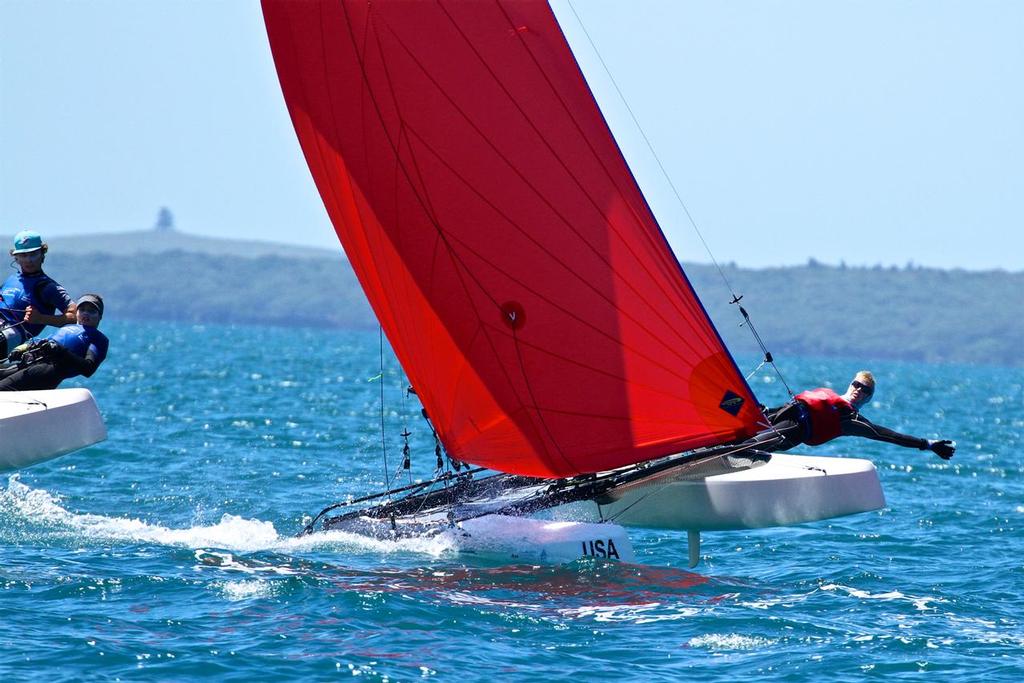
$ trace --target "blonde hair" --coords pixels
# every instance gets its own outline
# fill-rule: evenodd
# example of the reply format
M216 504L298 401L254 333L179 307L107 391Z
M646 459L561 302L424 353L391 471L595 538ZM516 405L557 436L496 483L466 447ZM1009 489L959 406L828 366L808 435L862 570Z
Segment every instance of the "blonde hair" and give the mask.
M870 387L873 391L876 383L873 374L869 371L864 370L857 372L852 381L859 381L863 384Z

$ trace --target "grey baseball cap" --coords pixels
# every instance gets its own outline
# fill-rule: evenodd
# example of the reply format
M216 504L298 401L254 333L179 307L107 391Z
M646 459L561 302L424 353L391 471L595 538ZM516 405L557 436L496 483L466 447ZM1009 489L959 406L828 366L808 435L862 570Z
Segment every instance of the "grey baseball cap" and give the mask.
M79 307L87 303L95 306L98 310L101 317L102 317L104 310L104 304L102 300L98 295L91 294L87 294L80 297L76 303Z

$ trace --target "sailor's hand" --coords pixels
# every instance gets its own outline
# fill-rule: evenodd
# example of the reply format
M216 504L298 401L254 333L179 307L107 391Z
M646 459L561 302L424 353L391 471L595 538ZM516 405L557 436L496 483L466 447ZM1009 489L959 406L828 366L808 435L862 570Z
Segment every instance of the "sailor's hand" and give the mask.
M26 351L29 349L30 345L27 343L18 346L13 349L9 354L8 359L13 362L18 362Z
M25 308L24 322L33 323L40 323L39 317L41 314L35 310L33 306L30 305Z
M928 445L928 449L935 453L941 458L948 461L955 454L956 446L955 442L948 440L929 440Z

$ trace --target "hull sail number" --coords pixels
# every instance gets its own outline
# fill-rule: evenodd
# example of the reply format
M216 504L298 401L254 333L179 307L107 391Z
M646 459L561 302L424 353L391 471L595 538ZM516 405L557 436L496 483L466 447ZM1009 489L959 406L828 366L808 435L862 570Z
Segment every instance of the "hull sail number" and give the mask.
M589 557L613 559L621 559L615 545L613 538L606 539L585 540L581 542L582 550L581 555L584 557Z

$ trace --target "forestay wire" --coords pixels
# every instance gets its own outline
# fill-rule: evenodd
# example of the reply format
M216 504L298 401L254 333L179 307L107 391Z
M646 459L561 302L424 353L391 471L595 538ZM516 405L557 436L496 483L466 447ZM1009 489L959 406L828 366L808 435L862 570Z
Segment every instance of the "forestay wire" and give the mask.
M744 320L743 325L749 329L763 354L763 361L747 378L748 380L766 364L770 364L791 397L794 395L792 391L756 329L748 313L740 303L744 295L737 295L728 278L718 262L652 144L617 83L571 0L566 0L578 24L639 133L685 215L732 297L730 304L737 304Z
M383 466L388 492L392 487L392 482L389 471L387 451L387 443L385 425L384 370L384 338L382 326L378 326L379 330L379 373L376 378L371 378L371 382L375 379L379 382L380 402L380 428ZM390 495L388 499L390 502Z
M385 388L385 347L383 330L382 326L378 325L379 342L378 346L379 358L378 374L367 381L379 381L379 415L382 461L386 485L386 491L390 493L403 471L406 475L409 485L413 484L411 470L411 448L409 439L412 435L408 425L407 398L410 393L416 395L410 384L402 393L401 403L402 427L401 437L403 441L401 465L391 474L389 466L387 448ZM442 462L440 440L427 419L434 437L438 463L437 468L439 472L442 468ZM391 500L390 495L386 499Z

